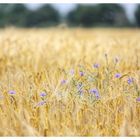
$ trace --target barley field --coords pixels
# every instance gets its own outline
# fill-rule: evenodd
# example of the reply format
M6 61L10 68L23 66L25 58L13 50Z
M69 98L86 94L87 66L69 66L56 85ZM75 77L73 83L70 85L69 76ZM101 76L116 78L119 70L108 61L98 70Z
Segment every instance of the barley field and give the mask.
M140 29L122 29L98 28L92 29L74 28L72 29L60 27L55 28L41 29L24 29L8 28L0 30L0 136L140 136L140 52Z

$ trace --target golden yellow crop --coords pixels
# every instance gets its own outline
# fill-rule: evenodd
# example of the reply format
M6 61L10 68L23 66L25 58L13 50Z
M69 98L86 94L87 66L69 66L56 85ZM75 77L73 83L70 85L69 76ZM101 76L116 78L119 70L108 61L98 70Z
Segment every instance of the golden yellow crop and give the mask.
M140 85L139 87L140 79L140 31L133 29L103 29L105 28L90 29L74 28L76 29L62 28L38 29L25 29L8 28L0 30L0 136L140 136Z

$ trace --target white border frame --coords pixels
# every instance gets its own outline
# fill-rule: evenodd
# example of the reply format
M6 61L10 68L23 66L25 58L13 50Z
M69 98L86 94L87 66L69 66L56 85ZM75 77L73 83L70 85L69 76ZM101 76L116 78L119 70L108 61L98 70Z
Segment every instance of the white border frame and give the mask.
M129 3L131 4L140 3L140 1L138 0L132 0L134 1L130 0L129 1L127 0L0 0L0 3L37 3L35 4L42 3L58 3L62 4L61 3L65 4L68 3L66 4L75 3ZM59 140L61 139L68 140L75 139L73 140L89 139L93 140L94 139L104 140L113 139L117 139L115 140L121 139L119 140L130 139L137 140L140 138L138 137L93 137L95 138L91 137L46 137L48 138L44 137L0 137L0 139L11 140L21 139L26 140L30 139L35 140L40 140L40 139L44 140L48 139L49 140L57 140L55 139Z
M138 0L0 0L0 3L134 3L132 4L136 3L140 3L140 1Z

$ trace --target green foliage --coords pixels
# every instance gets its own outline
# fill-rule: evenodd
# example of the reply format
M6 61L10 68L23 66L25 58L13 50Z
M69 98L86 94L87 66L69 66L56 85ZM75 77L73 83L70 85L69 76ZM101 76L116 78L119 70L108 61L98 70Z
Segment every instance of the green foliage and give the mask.
M68 24L68 25L75 26L91 27L94 26L110 26L115 27L130 26L130 24L128 20L124 9L118 4L106 4L88 5L84 5L78 4L76 9L74 9L68 13L66 17L65 17ZM56 25L60 23L61 19L59 12L49 4L43 4L43 6L36 10L30 10L23 4L0 4L0 27L10 26L25 27L45 27L52 26ZM140 12L140 8L136 11L137 23L140 24L140 18L139 14Z
M27 13L28 13L28 9L22 4L1 4L0 7L0 19L1 17L0 25L3 26L15 25L16 26L24 26Z
M140 6L139 4L135 12L135 16L137 25L140 26Z
M70 12L67 16L67 20L70 25L81 25L87 27L100 25L103 26L125 26L130 23L129 22L125 13L125 11L120 5L116 4L100 4L96 5L88 5L84 6L82 5L78 5L77 8Z
M0 7L0 26L2 27L11 25L21 27L38 27L56 25L58 22L59 24L59 19L60 19L58 11L54 9L51 5L47 4L44 5L40 8L34 11L31 11L24 6L26 5L20 4L1 4Z
M40 8L38 10L29 12L27 16L26 22L26 26L29 27L36 26L34 27L38 26L40 27L44 26L48 26L55 25L59 23L60 16L57 10L56 10L51 6L52 5L46 4L44 5Z
M92 6L88 6L78 5L77 8L68 13L67 18L68 23L71 25L79 25L81 24L83 26L92 26L96 20L97 16L96 12L96 8Z

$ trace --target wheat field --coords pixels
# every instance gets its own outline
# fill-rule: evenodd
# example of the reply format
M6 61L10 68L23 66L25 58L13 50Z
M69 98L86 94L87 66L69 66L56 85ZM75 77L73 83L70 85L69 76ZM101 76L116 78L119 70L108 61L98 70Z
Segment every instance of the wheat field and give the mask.
M60 27L55 28L41 29L26 29L6 28L0 30L0 136L140 136L140 61L139 63L140 55L140 29L118 29L100 28L90 29L74 28L72 29Z

